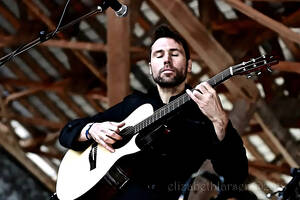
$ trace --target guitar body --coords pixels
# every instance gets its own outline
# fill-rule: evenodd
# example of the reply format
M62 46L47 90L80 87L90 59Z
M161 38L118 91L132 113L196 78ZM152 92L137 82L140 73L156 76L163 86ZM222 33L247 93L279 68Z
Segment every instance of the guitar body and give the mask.
M89 156L92 146L92 145L88 147L85 151L81 152L74 151L72 150L68 150L63 159L59 167L57 183L56 188L56 192L59 199L64 200L68 200L75 199L83 195L99 182L106 174L116 162L118 160L122 157L126 155L132 154L140 151L135 142L136 134L123 146L117 149L116 148L113 154L98 144L96 149L97 151L96 166L92 171L90 168ZM149 104L145 104L137 108L134 112L133 112L124 120L125 124L121 131L126 128L135 125L153 114L153 107Z

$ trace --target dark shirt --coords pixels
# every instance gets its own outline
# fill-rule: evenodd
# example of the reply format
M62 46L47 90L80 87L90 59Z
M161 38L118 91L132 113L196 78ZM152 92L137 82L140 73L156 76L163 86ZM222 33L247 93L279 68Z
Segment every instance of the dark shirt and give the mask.
M191 100L182 106L172 114L172 117L163 120L162 124L167 125L168 132L164 131L160 131L157 138L144 150L128 157L126 162L131 163L133 174L133 180L146 187L159 186L159 192L167 192L169 199L178 198L182 186L192 173L196 172L205 160L210 159L215 170L219 175L223 176L227 183L242 183L248 175L248 164L244 147L240 136L229 121L226 130L226 134L223 140L219 141L215 132L212 122L201 112L196 103ZM88 147L92 141L78 142L77 139L83 127L88 123L110 121L119 122L124 120L128 116L137 108L146 103L150 103L155 110L165 105L162 101L156 88L145 94L136 92L128 96L120 103L103 112L91 117L74 120L68 123L61 132L60 138L60 143L65 147L80 151ZM170 101L181 95L171 97Z

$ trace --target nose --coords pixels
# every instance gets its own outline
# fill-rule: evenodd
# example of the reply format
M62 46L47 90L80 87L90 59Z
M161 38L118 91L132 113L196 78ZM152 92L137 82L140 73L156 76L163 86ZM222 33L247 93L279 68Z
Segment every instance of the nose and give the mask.
M164 65L169 64L171 64L171 56L168 52L166 55L165 53L164 60Z

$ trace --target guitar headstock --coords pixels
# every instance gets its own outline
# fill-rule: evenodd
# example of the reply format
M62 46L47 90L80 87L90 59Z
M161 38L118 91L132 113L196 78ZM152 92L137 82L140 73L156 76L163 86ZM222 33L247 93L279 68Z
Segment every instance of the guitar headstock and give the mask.
M240 64L233 66L232 69L233 75L247 75L247 78L249 78L253 76L259 75L263 72L261 71L267 71L272 72L271 66L277 64L278 64L279 60L274 56L270 55L264 55L259 57L248 60L250 61L240 63Z

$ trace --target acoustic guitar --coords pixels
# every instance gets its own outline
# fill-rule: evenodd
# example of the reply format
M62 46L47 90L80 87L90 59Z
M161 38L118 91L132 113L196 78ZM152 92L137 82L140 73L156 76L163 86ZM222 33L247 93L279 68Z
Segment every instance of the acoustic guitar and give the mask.
M125 185L129 178L125 171L116 164L118 160L127 155L133 154L140 151L148 144L149 139L154 132L139 134L144 130L155 124L157 125L163 118L191 100L187 93L184 94L162 107L154 112L153 107L149 104L142 105L135 110L124 120L125 124L121 129L119 134L124 138L120 141L117 141L113 146L116 152L112 153L96 143L92 144L83 152L68 150L62 160L59 168L56 188L56 192L59 199L64 200L69 200L79 198L86 195L96 185L104 185L100 191L101 199L109 199L120 189ZM257 75L266 70L271 71L270 66L277 64L278 60L273 56L262 56L257 58L232 66L219 73L207 81L213 87L214 87L233 76L238 75L245 75L250 76ZM111 187L113 190L109 191Z

